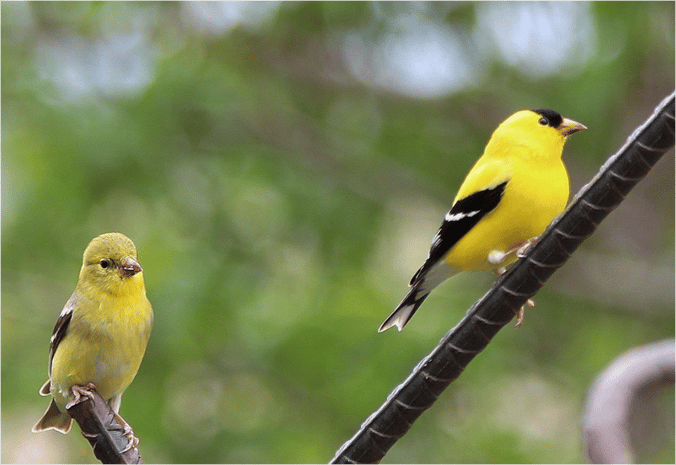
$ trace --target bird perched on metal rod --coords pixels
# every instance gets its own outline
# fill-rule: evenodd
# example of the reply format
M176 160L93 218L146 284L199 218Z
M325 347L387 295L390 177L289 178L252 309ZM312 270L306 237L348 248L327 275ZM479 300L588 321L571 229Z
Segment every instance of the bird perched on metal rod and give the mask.
M548 109L521 110L508 118L494 131L482 155L467 175L458 192L453 203L432 243L427 260L415 274L410 282L410 291L380 327L379 333L395 325L401 331L433 289L442 282L463 270L493 270L499 274L542 233L553 219L565 209L569 195L569 179L562 157L563 148L568 136L586 129L584 125L561 116L558 112ZM522 311L516 320L518 326L523 318Z

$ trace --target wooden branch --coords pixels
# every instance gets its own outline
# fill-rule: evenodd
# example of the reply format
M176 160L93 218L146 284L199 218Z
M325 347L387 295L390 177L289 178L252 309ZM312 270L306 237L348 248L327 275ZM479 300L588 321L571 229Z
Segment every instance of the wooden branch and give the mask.
M674 93L660 103L650 118L630 136L624 146L603 165L599 173L578 194L563 214L549 226L537 242L530 247L525 257L517 262L497 280L492 289L472 307L458 325L445 335L437 347L416 366L412 374L390 394L383 405L363 423L358 432L338 450L331 463L354 463L379 462L396 441L403 437L418 417L433 404L450 383L456 379L475 356L483 350L498 331L512 320L523 304L537 292L555 271L564 264L581 243L593 233L603 219L622 202L631 189L646 175L663 155L674 146Z
M125 435L125 426L120 423L116 414L97 393L92 384L84 388L77 388L81 394L79 398L66 405L67 412L79 425L83 435L90 443L97 459L104 463L136 464L141 463L140 454L136 446L137 442L136 438Z
M614 361L595 381L589 392L584 417L584 435L585 449L589 463L635 463L635 455L631 445L629 429L630 409L633 401L640 396L647 396L666 387L673 389L676 369L674 363L675 351L674 340L671 339L637 348L625 353Z

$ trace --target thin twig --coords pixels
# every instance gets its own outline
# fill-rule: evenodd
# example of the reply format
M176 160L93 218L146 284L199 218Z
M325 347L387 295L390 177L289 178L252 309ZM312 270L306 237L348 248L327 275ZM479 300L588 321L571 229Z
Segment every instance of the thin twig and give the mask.
M124 435L124 427L120 424L113 411L91 386L85 390L89 393L81 396L77 401L72 402L67 405L67 411L80 427L83 435L90 443L97 459L104 463L136 464L141 463L140 454L135 445L130 444L130 438Z

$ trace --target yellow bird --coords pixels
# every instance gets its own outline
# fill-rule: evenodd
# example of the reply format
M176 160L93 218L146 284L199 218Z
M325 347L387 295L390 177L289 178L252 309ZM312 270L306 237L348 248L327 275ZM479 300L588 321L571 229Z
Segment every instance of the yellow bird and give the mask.
M555 111L548 109L521 110L500 124L491 137L482 155L468 174L432 243L427 260L410 281L411 289L394 311L380 326L379 333L395 325L401 331L432 290L442 282L463 270L500 270L516 260L518 252L526 247L542 233L553 219L565 209L569 195L569 179L562 157L563 148L568 136L586 129L584 125L563 117Z
M49 378L39 392L44 396L53 396L49 408L33 428L33 432L54 429L66 434L71 426L71 418L66 410L67 403L79 396L78 387L93 383L98 393L115 412L119 412L122 394L134 379L144 355L153 324L153 309L146 296L142 267L139 263L135 246L129 238L119 233L107 233L94 238L89 244L84 253L82 266L75 291L65 305L56 323L50 343L48 374ZM127 428L126 424L118 415L118 419Z

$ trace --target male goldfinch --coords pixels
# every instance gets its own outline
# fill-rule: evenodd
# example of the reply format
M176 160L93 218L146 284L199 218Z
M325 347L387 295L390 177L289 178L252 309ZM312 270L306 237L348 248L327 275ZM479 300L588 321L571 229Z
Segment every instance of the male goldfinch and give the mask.
M468 174L432 243L427 260L410 281L411 289L394 311L380 326L379 333L395 325L401 331L432 290L443 281L463 270L498 270L516 260L519 249L528 244L543 232L551 221L564 210L569 196L569 180L562 158L563 147L568 136L586 129L584 125L563 117L555 111L548 109L521 110L500 124L491 137L482 155Z
M84 253L83 262L76 288L57 320L50 343L48 372L49 378L40 391L40 395L53 396L49 408L33 428L33 432L54 429L66 434L71 426L71 418L66 410L67 403L80 395L79 387L94 384L98 393L115 412L119 412L122 394L134 379L144 355L153 324L153 314L152 307L146 296L143 274L134 243L121 233L107 233L92 239ZM128 426L119 416L121 425Z

